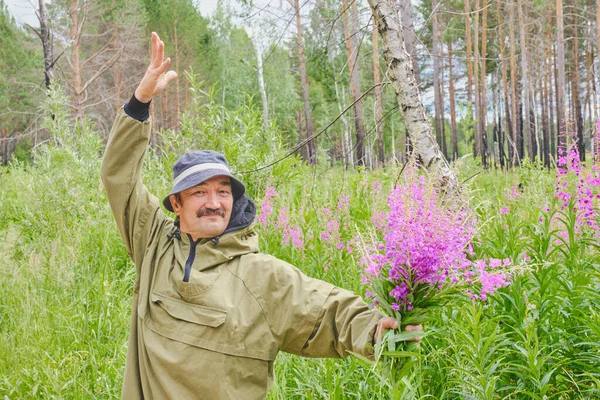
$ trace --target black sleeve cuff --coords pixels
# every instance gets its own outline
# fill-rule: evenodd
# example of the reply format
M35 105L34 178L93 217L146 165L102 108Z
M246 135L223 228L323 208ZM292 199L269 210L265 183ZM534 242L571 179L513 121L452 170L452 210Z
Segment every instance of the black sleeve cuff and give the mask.
M124 109L125 113L132 118L142 122L150 118L149 109L151 101L147 103L142 103L133 95L128 103L125 104Z

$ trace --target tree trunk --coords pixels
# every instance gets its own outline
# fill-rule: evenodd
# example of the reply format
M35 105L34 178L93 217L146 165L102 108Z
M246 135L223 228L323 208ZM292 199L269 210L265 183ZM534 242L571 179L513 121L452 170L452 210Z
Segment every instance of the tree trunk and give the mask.
M309 97L309 87L306 69L306 62L304 52L304 46L302 32L302 27L300 11L299 0L294 0L294 4L296 15L296 24L297 30L296 34L297 44L297 48L300 70L302 91L304 106L304 110L306 139L312 138L313 132L313 128L311 111ZM316 151L317 147L316 137L307 143L306 150L306 160L311 164L316 164L317 160L317 155Z
M39 11L40 33L40 38L42 43L44 56L44 66L45 84L48 90L50 89L53 77L53 63L54 63L52 42L50 34L48 14L46 9L45 0L39 0Z
M361 95L358 56L358 50L357 37L358 33L357 24L358 15L356 3L354 0L349 7L347 2L343 0L342 5L344 12L345 38L348 61L348 66L350 78L350 86L352 97L354 103L354 118L356 133L356 160L358 166L365 165L365 145L364 141L365 135L363 119L363 114L362 103L359 99Z
M481 156L480 149L480 142L482 134L481 130L481 126L479 122L481 117L480 115L481 111L481 94L479 86L479 18L480 4L479 0L475 0L475 8L476 12L474 15L474 20L473 39L474 61L473 76L475 103L475 117L476 123L475 130L475 134L473 146L473 152L475 157Z
M378 24L379 31L383 40L384 55L388 66L388 75L391 83L395 90L398 102L403 114L405 123L414 146L414 151L418 156L422 165L433 172L438 178L441 186L451 191L458 189L458 180L438 147L432 134L432 128L428 121L415 78L412 65L409 57L404 47L402 28L399 22L397 6L395 0L368 0L374 11Z
M557 75L557 92L556 90L557 108L558 136L558 152L565 154L566 150L566 119L565 96L565 85L566 81L565 76L565 50L563 10L563 4L562 0L556 0L557 30L557 47L556 51Z
M593 150L594 128L594 115L592 105L592 87L591 82L594 76L593 69L593 62L594 52L592 42L588 40L587 42L586 63L586 103L588 115L587 121L589 121L590 143L591 154L593 160L593 156L594 148ZM591 27L589 32L591 35ZM588 37L592 37L589 34Z
M450 108L451 126L451 130L452 160L457 160L458 156L457 129L456 119L455 98L454 79L453 75L452 54L452 39L448 43L448 53L449 75L449 94Z
M445 115L445 95L444 84L445 80L444 67L444 59L443 36L443 26L442 13L438 13L438 50L440 69L440 118L441 126L442 152L445 158L448 159L448 152L446 136Z
M304 121L303 118L304 110L298 109L297 112L298 139L298 143L301 144L306 136ZM300 148L300 154L304 160L310 160L309 150L309 146L305 145Z
M556 155L558 150L557 146L558 134L559 130L558 111L558 99L556 98L558 91L558 72L556 58L556 46L553 46L551 58L552 56L552 65L549 67L552 68L552 72L554 87L550 84L550 106L551 132L550 142L551 152L552 156L556 159ZM555 108L557 113L556 119L555 120L554 113Z
M509 8L510 28L509 36L510 38L510 60L511 80L512 116L513 114L512 125L512 137L513 155L512 164L514 168L522 157L518 141L520 134L518 123L519 120L518 109L519 98L517 96L517 79L516 56L515 24L514 11L515 6L513 2Z
M411 0L399 0L401 19L405 44L405 48L411 59L413 70L417 84L418 85L420 81L419 74L418 61L416 52L415 41L416 35L415 35Z
M480 97L481 95L480 104L481 109L479 115L480 115L479 122L480 126L479 130L480 132L479 153L482 158L482 164L484 168L487 167L487 147L486 118L487 114L486 97L486 86L487 76L486 71L487 43L487 26L488 0L483 0L483 10L481 28L482 37L481 50L481 62Z
M531 107L532 101L531 94L531 90L529 82L528 59L528 54L526 40L524 17L521 0L517 0L520 41L522 77L523 100L524 106L524 132L523 130L524 141L526 144L529 156L532 161L535 159L536 153L534 135L531 124L531 115L532 111Z
M542 122L543 150L543 159L545 168L550 168L550 159L549 136L549 128L547 108L547 101L548 95L547 86L549 83L550 77L542 74L540 79L541 87L541 100ZM542 70L547 72L546 64L548 60L544 60L542 64Z
M432 46L433 68L433 83L434 97L435 119L434 117L435 125L436 141L442 150L443 152L442 135L442 99L440 79L440 72L439 35L440 37L438 16L436 0L432 0L432 8L433 12L432 19L433 28L432 35Z
M256 54L257 60L257 74L258 78L259 90L261 94L261 99L263 111L263 129L267 130L269 124L268 119L268 105L263 75L263 64L262 55L258 44L255 39L253 42Z
M372 39L373 45L373 63L375 92L375 118L377 138L378 148L378 160L382 166L385 164L383 134L383 119L382 92L383 88L379 86L380 82L379 50L378 48L379 36L377 26L377 22L374 16L373 21Z
M571 47L571 52L572 58L570 63L572 70L571 78L572 92L572 101L573 107L578 151L579 151L580 160L585 161L585 154L584 131L580 93L579 57L578 56L579 49L578 26L577 28L578 21L577 12L573 16L574 20L572 26L573 33Z
M467 111L471 116L472 112L473 96L472 92L473 84L473 65L472 60L473 56L471 32L471 14L469 0L465 0L465 5L464 9L465 17L465 26L466 30L465 34L466 46L467 72L467 103L468 109Z
M345 113L343 113L345 101L345 91L343 85L340 95L336 74L334 71L334 85L338 107L338 108L344 128L342 138L342 159L344 167L348 168L354 165L352 146L351 138L349 130L349 126L347 118Z
M79 119L83 117L83 102L82 79L82 73L80 61L80 39L83 28L83 24L79 25L78 4L78 0L71 0L69 9L68 10L71 20L70 35L72 42L72 51L71 62L73 97L73 105L75 112L76 118ZM87 2L83 4L87 7Z
M503 169L507 167L508 163L506 155L504 151L506 139L505 141L506 132L510 132L510 127L507 123L502 130L502 101L500 100L503 96L503 90L499 84L500 80L499 72L496 70L496 80L497 84L496 93L496 104L498 104L498 114L497 118L498 130L498 149L499 155L500 165ZM507 100L504 105L506 107L509 105Z
M501 0L497 0L498 18L500 49L500 53L502 73L502 82L505 117L505 130L508 138L512 138L512 130L513 128L511 120L511 115L509 103L509 93L507 71L508 67L504 56L505 52L505 38L503 30L503 22L502 18L503 12ZM513 153L516 149L509 142L508 149L508 156L510 160L513 160ZM500 146L500 151L504 151L503 140Z
M596 40L597 44L596 51L598 62L597 71L600 71L600 0L596 0L595 4L596 6ZM596 93L594 90L594 94Z
M176 106L174 118L171 118L171 125L176 128L179 124L179 116L181 111L180 90L180 79L176 79L174 87L175 92ZM175 60L175 71L179 76L183 76L180 72L180 52L178 40L177 25L177 19L175 18L173 22L174 42L174 50L175 52L174 56Z
M121 72L118 68L114 68L112 72L114 85L115 98L113 103L114 107L115 113L117 113L122 105L121 100L121 94L122 76ZM116 17L113 21L111 42L113 51L116 52L120 49L119 39L119 31L118 20ZM116 0L112 0L112 7L115 8L116 6Z

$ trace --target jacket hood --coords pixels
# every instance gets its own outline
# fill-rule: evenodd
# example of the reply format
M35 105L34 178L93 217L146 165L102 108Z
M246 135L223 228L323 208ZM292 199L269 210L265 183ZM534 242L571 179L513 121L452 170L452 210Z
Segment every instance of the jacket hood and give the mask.
M256 205L248 196L244 195L234 202L229 223L225 231L221 236L231 232L243 229L251 225L255 218L256 214Z

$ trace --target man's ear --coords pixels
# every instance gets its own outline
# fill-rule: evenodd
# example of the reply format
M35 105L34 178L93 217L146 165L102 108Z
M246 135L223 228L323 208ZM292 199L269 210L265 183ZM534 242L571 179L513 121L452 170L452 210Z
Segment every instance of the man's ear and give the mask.
M177 199L177 197L174 193L169 196L169 200L172 208L175 214L179 216L180 215L181 205Z

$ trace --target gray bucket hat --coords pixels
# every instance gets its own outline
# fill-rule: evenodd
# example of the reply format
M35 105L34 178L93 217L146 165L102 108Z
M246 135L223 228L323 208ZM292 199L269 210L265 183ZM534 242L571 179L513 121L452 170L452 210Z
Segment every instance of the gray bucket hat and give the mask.
M197 151L187 152L176 161L173 166L173 186L171 191L163 200L163 204L166 209L173 212L169 197L174 194L195 186L203 182L216 176L228 176L231 180L232 192L234 201L242 197L245 192L245 185L237 179L231 173L227 161L223 155L214 151L208 150Z

